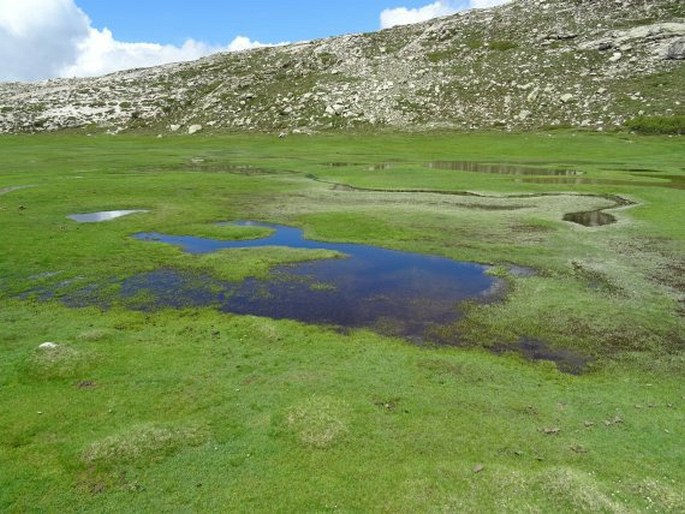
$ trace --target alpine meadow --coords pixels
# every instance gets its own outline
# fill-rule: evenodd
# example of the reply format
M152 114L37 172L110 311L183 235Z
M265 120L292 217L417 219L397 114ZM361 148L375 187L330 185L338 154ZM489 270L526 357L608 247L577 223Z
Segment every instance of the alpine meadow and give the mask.
M198 61L116 73L104 77L0 84L0 512L685 512L685 143L685 5L680 1L514 0L506 4L372 33L211 56Z

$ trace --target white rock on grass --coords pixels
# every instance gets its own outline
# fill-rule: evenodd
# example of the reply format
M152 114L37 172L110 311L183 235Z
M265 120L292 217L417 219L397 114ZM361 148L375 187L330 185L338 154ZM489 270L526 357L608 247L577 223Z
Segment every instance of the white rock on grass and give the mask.
M60 346L59 345L59 344L52 342L44 342L37 347L42 350L47 350L54 349Z
M188 134L191 135L192 135L202 130L203 129L202 125L196 124L195 125L191 125L188 129Z
M685 60L685 37L684 37L669 45L665 52L665 58L671 60Z

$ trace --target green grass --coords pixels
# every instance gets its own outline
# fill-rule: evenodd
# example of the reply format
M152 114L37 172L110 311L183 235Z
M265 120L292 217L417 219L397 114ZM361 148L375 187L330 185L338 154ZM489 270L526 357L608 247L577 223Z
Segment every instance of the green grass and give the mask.
M505 51L518 48L519 44L513 41L505 40L497 40L489 42L489 49L497 51Z
M637 132L645 134L670 134L685 135L685 115L677 116L665 116L639 117L626 122L626 127Z
M0 139L0 221L3 231L0 271L0 507L3 512L50 511L422 512L427 511L681 512L685 509L682 390L685 240L683 190L665 186L685 174L681 138L557 132L531 134L329 134L312 137L218 136L155 138L144 135L86 137L82 135L6 136ZM291 321L219 313L209 308L150 312L65 308L58 300L18 299L18 292L70 282L76 288L167 267L230 280L266 275L275 264L336 256L329 252L271 248L228 250L202 256L188 255L173 247L134 240L129 235L143 231L233 239L262 237L265 229L214 225L239 218L301 226L309 238L366 243L491 264L507 284L506 296L495 303L462 305L464 317L448 331L456 346L422 347L365 330L340 331ZM562 375L551 362L527 362L513 354L495 355L488 348L528 337L595 357L586 375ZM428 167L429 162L451 160L576 169L585 183L529 183L526 176L486 174ZM612 193L632 199L637 205L612 211L619 223L587 229L562 221L563 213L609 206ZM100 224L75 224L67 214L127 208L151 211ZM518 277L506 272L511 263L536 269L536 277ZM369 189L365 192L331 187L335 183ZM38 349L46 340L59 343L55 349Z

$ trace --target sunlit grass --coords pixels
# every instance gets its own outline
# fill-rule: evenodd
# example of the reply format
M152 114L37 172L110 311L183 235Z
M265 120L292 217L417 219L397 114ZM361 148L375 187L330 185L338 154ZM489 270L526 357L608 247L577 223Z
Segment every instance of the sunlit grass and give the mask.
M681 139L556 132L552 134L329 135L280 139L265 136L181 137L159 140L145 136L95 137L68 135L5 137L0 140L0 218L2 233L0 268L0 510L9 512L42 511L145 512L149 511L344 512L506 511L675 512L685 511L682 420L684 208L682 190L653 185L660 175L684 175ZM40 290L104 283L114 298L121 278L165 268L230 280L267 275L276 264L338 256L330 252L272 248L226 250L209 255L189 255L174 247L134 240L132 233L153 232L231 239L263 237L266 230L215 224L245 218L300 226L308 238L364 243L495 265L493 272L507 282L506 295L494 303L462 305L464 317L451 329L452 347L420 347L366 330L348 330L197 309L132 312L121 307L68 309L58 299L40 301ZM574 167L585 178L622 181L618 184L528 184L515 177L425 167L432 160L466 160ZM595 357L585 375L562 374L551 361L528 362L514 352L495 356L488 348L528 337ZM563 213L611 206L607 193L629 198L637 204L613 211L618 223L592 229L562 221ZM151 211L101 224L76 224L65 217L72 213L129 208ZM438 192L402 193L332 189L332 183L382 190L419 189ZM270 174L248 174L231 164L271 170ZM211 160L212 170L189 165L195 158ZM510 273L511 264L531 268L532 275ZM474 191L482 197L438 193ZM387 161L397 165L370 169Z

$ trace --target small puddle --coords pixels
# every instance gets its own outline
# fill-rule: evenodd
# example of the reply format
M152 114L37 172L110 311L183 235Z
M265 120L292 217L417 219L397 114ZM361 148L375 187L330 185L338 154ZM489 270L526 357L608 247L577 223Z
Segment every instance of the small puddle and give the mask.
M611 224L616 222L616 218L612 215L604 212L601 210L595 210L593 211L588 211L568 213L563 216L563 220L589 227L601 226Z
M568 213L563 216L563 220L589 227L594 227L607 225L617 222L616 217L604 211L632 205L635 203L618 195L607 195L605 198L615 203L615 205L598 209Z
M150 212L147 210L116 210L112 211L104 211L80 214L73 214L66 217L79 223L94 223L107 221L132 214Z
M571 169L551 168L502 164L491 164L469 161L434 161L427 164L427 167L434 169L450 170L494 174L517 175L542 175L565 176L572 176L582 174L576 170Z
M533 339L523 338L517 342L512 344L502 344L496 345L493 349L494 352L500 354L507 352L513 352L518 353L528 360L532 361L547 360L555 363L559 371L570 374L579 375L585 372L588 366L593 360L591 357L580 354L567 349L561 349L553 348L541 341Z

